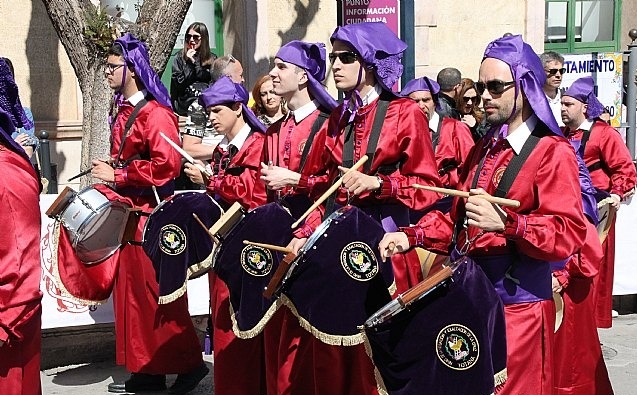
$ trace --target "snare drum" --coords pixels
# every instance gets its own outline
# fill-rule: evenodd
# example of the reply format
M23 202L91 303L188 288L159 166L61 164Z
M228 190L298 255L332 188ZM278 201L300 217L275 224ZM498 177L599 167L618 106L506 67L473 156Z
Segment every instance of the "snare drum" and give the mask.
M599 224L598 222L597 228L599 239L602 244L604 242L612 226L615 221L616 211L617 211L613 205L612 206L613 200L611 197L607 197L597 203Z
M185 291L184 285L189 277L193 278L204 273L210 268L212 260L213 242L207 230L222 216L223 210L215 200L208 194L204 192L183 192L169 197L160 203L152 212L144 225L142 247L154 266L159 287L159 304L167 303L181 296ZM205 228L198 223L193 214L198 216Z
M293 270L282 283L282 291L292 304L303 322L307 322L309 326L308 330L323 342L330 344L358 344L364 341L358 328L375 311L391 300L388 287L393 281L391 261L381 261L378 245L385 233L380 223L356 207L346 206L331 214L317 229L299 252L297 259L291 266Z
M59 221L70 234L71 242L77 256L83 263L88 265L100 262L111 256L121 245L123 236L132 206L121 201L110 201L103 192L99 191L97 185L84 188L79 193L68 187L64 189L46 212L47 216ZM108 187L100 185L99 189Z
M284 253L269 250L260 246L244 244L244 240L265 244L284 246L288 244L293 237L291 225L294 221L288 210L277 203L270 203L259 207L248 212L237 221L223 238L222 242L216 252L214 270L225 283L229 289L233 320L236 322L235 334L241 338L251 337L260 332L273 311L273 301L263 297L263 291L278 267ZM250 332L251 336L246 335Z

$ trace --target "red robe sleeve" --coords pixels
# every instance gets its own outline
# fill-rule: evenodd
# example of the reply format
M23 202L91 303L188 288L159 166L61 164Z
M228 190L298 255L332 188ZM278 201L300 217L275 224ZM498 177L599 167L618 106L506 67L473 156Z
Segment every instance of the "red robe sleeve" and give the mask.
M438 144L435 153L436 162L439 170L449 166L455 166L444 173L441 177L441 184L447 186L454 188L458 181L458 169L461 168L471 149L474 145L474 141L470 130L466 124L452 118L443 118Z

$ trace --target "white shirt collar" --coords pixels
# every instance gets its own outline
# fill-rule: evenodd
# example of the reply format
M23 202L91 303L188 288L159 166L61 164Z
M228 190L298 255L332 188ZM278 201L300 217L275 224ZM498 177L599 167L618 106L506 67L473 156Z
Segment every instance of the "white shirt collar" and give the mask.
M318 107L318 103L316 100L312 100L294 111L290 110L287 117L291 114L293 115L296 123L298 124L306 118L315 111Z
M545 95L547 99L550 104L561 104L561 92L558 88L556 94L557 95L553 99L549 97L549 96L545 94Z
M515 153L519 155L522 148L524 144L535 128L538 121L537 117L534 113L523 123L515 130L509 132L506 138Z
M379 98L381 93L382 93L382 89L379 85L375 85L374 87L367 92L365 96L361 98L362 102L362 107L366 106L378 98ZM351 112L352 108L353 110L351 102L348 107Z
M438 113L434 111L432 116L428 123L430 129L432 133L435 133L436 130L437 132L438 126L441 121L440 115Z
M233 141L228 141L227 136L224 136L222 140L218 143L219 147L226 151L229 145L234 145L239 151L245 142L251 131L250 125L246 123L239 131L236 136L231 140Z
M140 90L142 91L138 91L130 97L128 98L128 102L135 106L143 99L147 96L147 90L145 89Z
M577 129L585 130L586 131L590 131L594 122L592 119L587 119L583 121Z

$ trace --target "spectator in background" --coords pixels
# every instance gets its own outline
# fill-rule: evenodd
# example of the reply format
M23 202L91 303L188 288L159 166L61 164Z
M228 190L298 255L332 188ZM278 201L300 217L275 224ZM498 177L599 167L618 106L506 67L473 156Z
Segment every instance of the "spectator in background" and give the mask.
M443 68L438 74L436 80L440 87L440 108L439 113L444 117L449 117L460 120L460 114L456 107L456 102L461 81L461 74L459 70L455 68Z
M477 93L474 80L467 78L463 78L461 81L458 98L456 101L456 105L461 117L461 121L467 125L471 131L474 141L478 140L488 131L489 126L484 119L484 114L480 108L481 98Z
M286 114L287 114L287 110L284 100L274 92L274 88L272 78L268 75L264 75L259 78L252 90L252 95L254 102L253 106L251 108L260 121L267 127L271 125Z
M562 78L565 72L564 63L564 57L558 53L553 51L547 51L540 55L540 58L546 74L546 81L543 87L543 89L555 118L560 127L564 126L561 115L561 94L560 87L562 82Z
M35 131L33 115L31 111L28 107L22 107L26 118L30 123L29 127L22 126L17 128L10 136L25 150L30 159L39 145L39 139L34 134ZM15 71L11 61L7 58L0 58L5 61L11 73L12 78L15 82Z
M245 81L243 73L243 68L241 63L235 58L231 55L226 55L222 57L217 59L213 62L212 73L212 78L213 82L225 75L229 76L233 82L238 83L244 83Z

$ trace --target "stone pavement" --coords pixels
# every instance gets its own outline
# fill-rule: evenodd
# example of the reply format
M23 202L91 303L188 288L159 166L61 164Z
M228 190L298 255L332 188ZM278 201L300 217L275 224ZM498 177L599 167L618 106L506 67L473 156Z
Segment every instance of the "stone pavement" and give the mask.
M633 395L637 393L637 314L621 315L613 320L613 327L609 329L603 329L599 331L605 360L608 368L615 395ZM126 379L128 375L123 368L115 366L112 361L61 367L44 370L41 374L44 395L103 395L107 394L107 385L114 380L118 381ZM210 373L190 395L213 395L212 380L212 373ZM212 356L203 357L212 371ZM172 384L176 376L168 376L168 385ZM159 395L159 393L143 393L150 395Z

